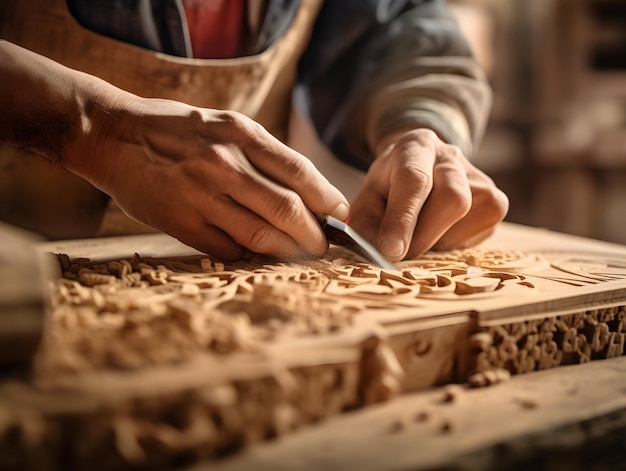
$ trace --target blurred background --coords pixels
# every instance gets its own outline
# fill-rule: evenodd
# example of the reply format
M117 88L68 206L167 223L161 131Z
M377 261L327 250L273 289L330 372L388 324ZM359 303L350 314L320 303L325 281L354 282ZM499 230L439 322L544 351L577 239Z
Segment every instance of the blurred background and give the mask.
M489 76L494 92L494 104L489 127L474 162L494 179L509 196L512 207L506 220L598 239L626 244L626 0L448 0L477 57Z

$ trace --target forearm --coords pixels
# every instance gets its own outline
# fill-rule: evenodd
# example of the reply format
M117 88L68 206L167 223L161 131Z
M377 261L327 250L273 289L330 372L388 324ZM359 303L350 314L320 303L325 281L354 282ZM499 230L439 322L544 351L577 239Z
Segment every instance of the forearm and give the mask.
M333 55L333 51L346 42L342 31L329 31L313 51L318 51L318 56L306 56L308 63L320 65L304 68L308 75L304 77L310 91L313 120L326 141L340 157L361 168L366 169L374 157L373 151L381 138L399 129L420 127L434 130L444 141L457 145L469 156L482 135L491 105L491 92L486 78L472 57L470 49L457 24L442 0L433 0L411 5L407 1L403 12L386 20L376 17L376 21L385 23L376 25L372 16L369 27L364 27L359 40L351 41L353 46ZM362 25L368 20L356 18L348 23ZM337 20L340 16L337 10L334 22L343 26L346 20ZM335 9L348 8L344 3L331 4ZM356 15L344 15L340 18L352 18Z
M421 67L419 58L414 61L414 69L424 68L428 69L424 75L417 73L411 76L410 66L404 65L406 78L391 79L388 84L373 91L363 103L362 107L356 106L351 117L354 123L355 117L363 116L367 117L362 125L365 132L365 143L369 151L373 150L381 139L390 133L405 128L426 128L435 131L443 141L458 146L466 156L471 157L484 131L491 104L491 92L488 84L481 71L471 59L460 57L454 58L427 58L428 67ZM449 64L453 64L452 71L444 71ZM345 130L350 133L350 121Z
M359 97L353 102L352 113L348 116L344 130L346 136L353 134L355 124L360 127L359 116L367 117L362 126L367 150L371 152L381 138L393 131L410 126L417 128L424 127L434 130L444 141L458 146L468 158L482 135L491 105L490 89L485 76L476 63L458 25L443 2L433 2L408 10L395 21L402 32L395 34L388 33L380 38L380 42L388 45L380 56L377 70L373 74L369 82L360 87Z
M0 81L4 84L0 89L0 107L3 111L0 122L0 144L17 147L31 154L42 157L90 180L99 180L98 174L102 169L103 152L97 152L97 146L105 147L107 133L123 113L125 105L132 96L93 76L66 67L49 59L3 40L0 43Z

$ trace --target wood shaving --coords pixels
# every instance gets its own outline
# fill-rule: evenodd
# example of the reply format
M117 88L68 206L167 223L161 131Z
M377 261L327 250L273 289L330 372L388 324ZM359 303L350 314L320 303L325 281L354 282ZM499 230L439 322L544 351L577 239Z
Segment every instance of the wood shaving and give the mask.
M537 397L531 394L518 393L514 398L514 402L520 405L524 409L536 409L539 405L539 401Z
M451 384L444 387L442 396L441 403L448 404L458 403L462 398L464 394L464 390L462 386L457 384Z

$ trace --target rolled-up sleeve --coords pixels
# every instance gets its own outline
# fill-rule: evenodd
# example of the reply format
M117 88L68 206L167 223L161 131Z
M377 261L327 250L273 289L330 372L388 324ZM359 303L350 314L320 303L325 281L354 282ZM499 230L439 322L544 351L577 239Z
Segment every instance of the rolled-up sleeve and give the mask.
M380 3L395 4L399 2L365 2L371 4L377 3L368 16L362 5L357 13L347 11L353 2L325 2L336 5L322 12L318 22L325 21L335 25L345 24L343 30L322 26L316 31L320 36L313 38L312 48L303 59L304 82L307 87L312 118L321 136L338 156L360 168L367 168L373 159L373 149L382 137L397 129L409 127L424 127L432 129L445 141L457 145L469 158L483 135L491 105L491 90L484 74L475 61L467 43L443 0L404 2L394 15L381 13ZM313 60L314 64L305 64L305 60ZM352 41L345 40L351 35Z

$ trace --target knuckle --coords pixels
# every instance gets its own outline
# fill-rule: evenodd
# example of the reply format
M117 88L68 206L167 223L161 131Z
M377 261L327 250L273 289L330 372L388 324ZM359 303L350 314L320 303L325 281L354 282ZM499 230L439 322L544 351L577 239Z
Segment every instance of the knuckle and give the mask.
M421 166L415 162L406 162L402 169L402 172L406 178L410 181L412 186L419 188L423 188L428 190L432 189L433 185L433 178L432 174L428 172Z
M219 118L225 122L229 123L235 126L243 125L250 119L242 113L232 110L222 110L219 114Z
M320 189L320 183L316 178L317 170L310 160L305 157L296 156L292 158L286 159L283 163L286 175L289 175L289 179L292 183L288 186L299 193L306 188Z
M291 158L286 163L286 169L288 173L294 180L300 184L305 183L309 180L310 170L311 172L311 166L310 161L304 158Z
M446 195L446 200L449 204L450 211L453 212L462 217L468 213L472 207L474 201L472 194L468 186L458 182L453 184L452 184L447 188Z
M456 160L459 159L464 159L465 155L459 146L452 144L445 144L445 150L448 155L452 158Z
M411 229L411 232L414 228L416 219L419 211L415 206L400 212L396 212L392 213L392 217L390 219L396 232L402 232Z
M220 118L225 122L229 124L235 133L236 133L240 136L249 136L253 138L259 137L265 133L265 129L259 123L247 116L239 112L231 110L225 110L220 114Z
M276 202L273 208L273 214L276 219L285 223L300 223L303 217L303 206L299 197L294 193L288 193L281 196Z
M274 228L268 224L262 223L253 228L249 231L247 231L247 237L243 244L246 247L255 252L263 253L268 251L269 248L274 237Z
M473 192L474 207L482 216L486 220L496 223L504 219L509 209L509 200L505 193L494 186L492 187L480 187Z
M219 180L220 184L231 185L237 182L241 183L242 179L249 178L248 172L245 167L242 161L241 151L234 145L220 143L211 146L211 158L208 162L210 169L211 175L215 176L219 176Z

